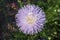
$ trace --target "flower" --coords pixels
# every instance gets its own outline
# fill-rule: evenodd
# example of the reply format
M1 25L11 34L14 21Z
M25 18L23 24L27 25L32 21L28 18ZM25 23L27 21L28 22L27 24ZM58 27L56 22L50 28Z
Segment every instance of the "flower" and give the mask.
M18 12L15 17L16 19L16 23L20 30L25 34L32 34L32 35L37 33L41 31L42 31L44 23L45 23L46 17L45 19L45 14L42 9L37 6L33 5L29 5L31 4L27 5L18 10Z

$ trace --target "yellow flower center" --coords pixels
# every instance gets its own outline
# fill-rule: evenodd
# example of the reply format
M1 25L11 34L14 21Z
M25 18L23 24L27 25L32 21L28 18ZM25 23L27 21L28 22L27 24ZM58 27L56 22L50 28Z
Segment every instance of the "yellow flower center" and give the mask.
M32 25L34 23L35 23L36 20L35 17L31 14L26 17L28 23Z

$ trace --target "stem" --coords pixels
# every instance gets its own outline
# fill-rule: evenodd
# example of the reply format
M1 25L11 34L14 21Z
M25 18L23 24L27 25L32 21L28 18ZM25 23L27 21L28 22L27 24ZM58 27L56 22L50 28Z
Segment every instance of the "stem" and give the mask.
M18 0L18 2L20 5L21 8L22 6L22 1L20 0Z
M29 35L28 38L27 40L29 40Z
M28 4L30 4L30 0L27 0Z

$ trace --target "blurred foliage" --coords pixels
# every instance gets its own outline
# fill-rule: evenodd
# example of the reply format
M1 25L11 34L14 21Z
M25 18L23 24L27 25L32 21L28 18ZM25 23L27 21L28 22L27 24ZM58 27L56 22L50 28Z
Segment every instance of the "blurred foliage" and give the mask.
M0 40L60 40L60 0L0 0ZM17 29L20 29L16 26L15 19L15 14L17 13L18 9L24 6L25 5L27 4L33 4L37 5L43 9L46 15L46 24L44 26L44 30L43 28L42 32L39 33L34 35L28 35L24 34Z

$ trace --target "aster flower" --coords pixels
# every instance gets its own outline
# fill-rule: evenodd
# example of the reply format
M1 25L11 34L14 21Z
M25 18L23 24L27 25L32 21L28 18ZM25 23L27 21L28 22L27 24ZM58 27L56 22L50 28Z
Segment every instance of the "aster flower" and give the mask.
M18 10L18 12L15 17L16 19L16 23L19 28L23 33L28 34L35 34L41 31L42 31L44 23L45 23L45 18L46 20L45 15L45 14L42 9L37 6L33 5L27 5Z

